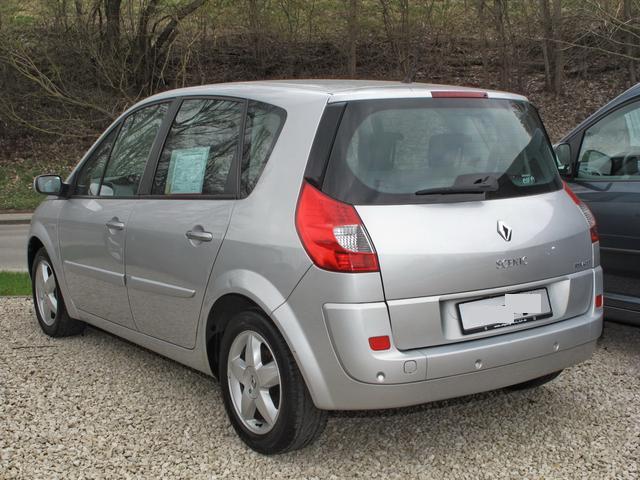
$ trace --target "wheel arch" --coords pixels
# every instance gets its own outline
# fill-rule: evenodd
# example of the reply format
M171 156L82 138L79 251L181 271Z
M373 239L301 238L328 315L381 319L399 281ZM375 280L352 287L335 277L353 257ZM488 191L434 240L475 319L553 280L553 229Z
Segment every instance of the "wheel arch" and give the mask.
M45 248L44 243L37 236L33 235L28 239L27 254L27 263L29 274L31 277L33 263L36 254L41 248Z
M227 326L233 317L240 312L248 310L257 310L272 321L267 312L254 301L245 295L238 293L227 293L218 298L211 308L207 317L207 321L205 333L206 347L206 355L212 373L217 379L219 363L218 360L221 340Z

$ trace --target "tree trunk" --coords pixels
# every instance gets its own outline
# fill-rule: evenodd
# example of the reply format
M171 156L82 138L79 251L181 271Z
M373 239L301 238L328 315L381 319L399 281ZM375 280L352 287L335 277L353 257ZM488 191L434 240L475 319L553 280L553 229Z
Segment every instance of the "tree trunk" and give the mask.
M562 36L562 0L554 0L553 7L553 30L555 65L554 68L554 86L553 90L556 95L563 95L564 61L564 49L561 44Z
M476 0L476 10L480 22L481 38L481 56L483 69L484 83L488 84L490 81L489 59L488 54L490 50L490 44L487 32L490 22L488 22L486 13L487 7L484 0Z
M401 0L401 36L403 56L403 65L402 69L404 74L403 82L412 82L414 74L414 65L411 44L411 34L409 20L409 0Z
M257 0L247 0L248 14L248 19L249 35L256 67L256 76L259 77L263 76L266 69L264 37L261 19L264 13Z
M399 18L398 19L390 0L380 0L380 2L386 34L392 50L397 60L399 69L403 77L403 82L408 82L412 81L414 70L414 59L412 49L410 21L409 20L409 0L398 0L397 5Z
M348 75L352 78L356 78L357 56L358 26L358 0L349 0L348 25L348 44L349 48L348 57Z
M139 89L147 89L151 94L154 80L157 74L157 67L166 59L168 47L177 34L177 27L183 19L193 13L204 4L206 0L193 0L180 6L171 14L170 19L159 32L158 25L160 21L153 22L160 12L160 0L151 0L140 15L136 39L138 67L136 71L135 83Z
M625 42L625 53L628 58L627 63L629 78L631 85L635 85L637 81L636 67L635 62L632 58L635 52L633 46L635 42L633 32L631 32L633 16L632 5L632 0L623 0L623 13L627 31Z
M494 10L495 26L499 41L500 61L500 79L501 87L507 89L511 87L510 75L511 74L509 48L508 47L508 39L505 26L506 18L506 4L507 0L494 0Z
M120 16L121 0L104 0L106 21L105 40L105 44L108 50L112 51L116 51L120 38Z

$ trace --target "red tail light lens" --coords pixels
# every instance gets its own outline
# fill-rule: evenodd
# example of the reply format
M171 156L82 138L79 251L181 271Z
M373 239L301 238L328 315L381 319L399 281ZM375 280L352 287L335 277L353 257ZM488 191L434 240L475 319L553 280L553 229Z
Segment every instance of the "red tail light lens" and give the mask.
M376 351L382 351L391 349L390 337L385 335L385 336L370 337L368 340L371 350Z
M571 198L574 202L580 209L586 220L589 226L591 238L592 243L598 242L599 238L595 217L587 205L581 200L577 196L570 188L566 182L563 182L565 191Z
M599 294L595 296L595 307L598 308L602 308L603 306L603 295L601 294Z
M324 194L311 185L305 182L302 189L296 213L296 227L300 238L305 249L315 264L319 267L327 270L339 272L374 272L379 271L378 258L362 222L354 207L335 200Z

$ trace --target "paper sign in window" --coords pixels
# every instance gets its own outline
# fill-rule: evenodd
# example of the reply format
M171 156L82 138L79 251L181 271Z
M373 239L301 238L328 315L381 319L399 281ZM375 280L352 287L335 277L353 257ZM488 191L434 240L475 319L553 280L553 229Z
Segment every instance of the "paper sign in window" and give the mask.
M170 162L167 181L165 191L166 194L202 193L204 179L209 153L210 147L195 147L187 149L177 149L172 152Z

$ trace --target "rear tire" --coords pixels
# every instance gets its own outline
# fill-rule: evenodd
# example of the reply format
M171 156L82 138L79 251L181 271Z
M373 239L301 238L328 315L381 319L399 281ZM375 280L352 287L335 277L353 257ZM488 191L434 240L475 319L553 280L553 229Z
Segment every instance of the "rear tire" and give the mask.
M555 372L524 382L507 387L507 389L515 391L521 390L525 390L539 387L547 383L552 381L559 376L562 372L562 370Z
M82 333L87 325L83 322L69 317L52 263L44 248L41 248L35 255L31 268L32 293L34 305L38 322L44 333L52 337L64 337Z
M238 313L230 322L223 335L220 351L219 373L225 408L234 428L242 440L252 449L263 454L277 454L302 448L313 442L322 432L326 426L327 412L317 409L314 404L292 354L280 333L270 320L256 309Z

